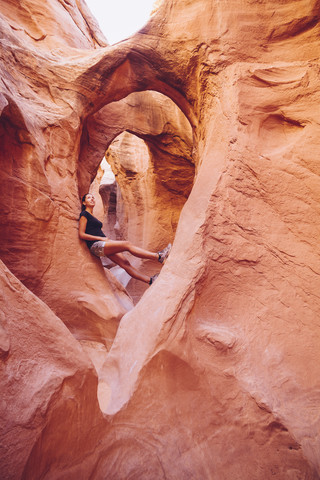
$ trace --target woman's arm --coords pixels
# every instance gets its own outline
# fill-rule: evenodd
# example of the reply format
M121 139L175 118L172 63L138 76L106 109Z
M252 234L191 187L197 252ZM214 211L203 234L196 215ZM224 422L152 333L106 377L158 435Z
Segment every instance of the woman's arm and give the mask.
M87 240L102 241L106 241L107 239L107 237L103 237L95 236L85 233L85 231L87 223L87 218L84 216L82 216L79 221L79 238L83 240Z

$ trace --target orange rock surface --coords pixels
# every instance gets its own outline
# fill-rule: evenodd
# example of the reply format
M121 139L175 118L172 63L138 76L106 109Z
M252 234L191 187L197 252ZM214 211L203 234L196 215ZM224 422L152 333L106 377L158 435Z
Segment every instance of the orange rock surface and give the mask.
M24 1L23 5L7 0L0 5L1 45L0 68L1 210L1 320L0 339L1 385L0 477L4 479L191 479L318 479L320 475L319 414L320 392L319 261L319 100L319 5L315 0L222 2L205 0L163 0L143 30L117 46L108 46L82 0ZM161 205L166 205L173 189L176 205L167 208L179 218L178 226L155 235L158 242L174 238L172 252L157 281L144 294L136 307L122 285L92 257L76 235L81 195L89 189L105 152L115 138L126 132L144 139L154 166L152 181L160 183L155 191ZM138 173L137 164L113 143L111 154L123 193L133 204L142 186L130 186L130 172ZM157 231L158 212L133 206L134 218L148 218L143 235L125 218L122 228L142 243ZM182 136L185 118L189 121L193 135ZM175 114L172 102L180 109Z

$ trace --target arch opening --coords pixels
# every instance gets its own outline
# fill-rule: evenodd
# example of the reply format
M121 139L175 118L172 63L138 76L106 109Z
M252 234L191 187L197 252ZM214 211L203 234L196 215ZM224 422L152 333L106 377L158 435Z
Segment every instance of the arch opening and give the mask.
M168 242L173 242L181 210L189 195L193 185L195 168L192 157L193 143L192 129L189 122L181 111L168 97L153 91L147 91L131 94L123 100L108 105L88 120L86 127L86 154L82 153L82 160L86 157L87 163L80 162L80 166L85 169L85 175L80 171L79 180L86 178L88 187L82 186L84 192L89 190L94 192L99 201L95 211L96 216L104 219L104 232L111 239L127 239L138 245L153 251L161 250ZM136 303L147 286L130 278L128 289ZM147 262L134 258L132 262L137 268L145 268L148 275L156 273ZM109 163L115 176L114 181L110 182L109 173L105 175ZM103 162L97 164L103 155Z

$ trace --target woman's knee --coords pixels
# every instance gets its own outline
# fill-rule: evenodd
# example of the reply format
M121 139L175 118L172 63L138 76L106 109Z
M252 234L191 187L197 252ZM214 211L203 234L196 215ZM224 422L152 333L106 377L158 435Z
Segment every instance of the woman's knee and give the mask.
M109 255L109 258L123 268L126 267L131 267L131 265L128 259L121 253L117 253L119 254Z
M121 259L123 265L126 267L131 267L131 265L128 259L124 257L123 259L122 257L122 261Z
M131 242L127 241L123 241L123 244L126 251L130 251L132 246Z

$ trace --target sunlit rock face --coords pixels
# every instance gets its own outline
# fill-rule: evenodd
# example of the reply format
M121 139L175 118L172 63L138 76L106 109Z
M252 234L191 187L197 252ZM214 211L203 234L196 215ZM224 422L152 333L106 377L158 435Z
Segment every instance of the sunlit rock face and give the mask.
M2 478L94 478L250 479L281 478L318 479L320 474L319 437L319 233L319 22L317 1L214 2L207 0L163 2L142 32L113 47L99 47L88 31L78 32L67 43L62 19L57 29L50 29L63 2L41 2L41 15L34 15L38 3L28 0L19 16L10 2L1 3L1 153L2 261L27 287L23 287L3 265L2 270L11 283L3 297L5 317L1 317L0 358L4 374L1 445L8 445L0 463ZM159 277L134 308L124 290L87 251L77 238L77 221L80 205L79 196L88 190L108 145L129 126L127 95L147 89L169 96L188 119L193 130L192 159L184 162L196 165L194 184L179 219L171 254ZM16 349L17 325L10 331L5 322L9 304L31 312L33 348ZM21 382L18 371L35 357L43 367L35 395L30 371ZM105 109L123 109L112 133L93 127L105 124ZM48 335L53 353L44 347L42 315L49 319L57 335ZM83 413L72 422L72 434L56 434L58 427L77 413ZM163 141L152 150L150 132L143 131L152 157L156 163ZM23 416L22 402L31 398L37 414ZM26 27L37 18L39 33L35 41ZM54 394L67 376L71 393ZM80 339L98 372L98 383L91 365L76 339ZM33 302L47 302L39 314ZM46 29L55 33L47 40L41 36ZM10 396L13 391L16 403L8 410ZM19 462L11 461L19 450ZM25 434L26 425L34 432Z
M50 2L45 1L41 2L33 0L23 3L12 0L2 0L1 5L2 30L5 36L14 33L17 43L22 42L26 47L40 49L46 54L50 52L59 55L63 55L66 48L85 49L89 49L106 46L108 43L98 26L97 22L90 12L86 4L83 0L54 0Z

